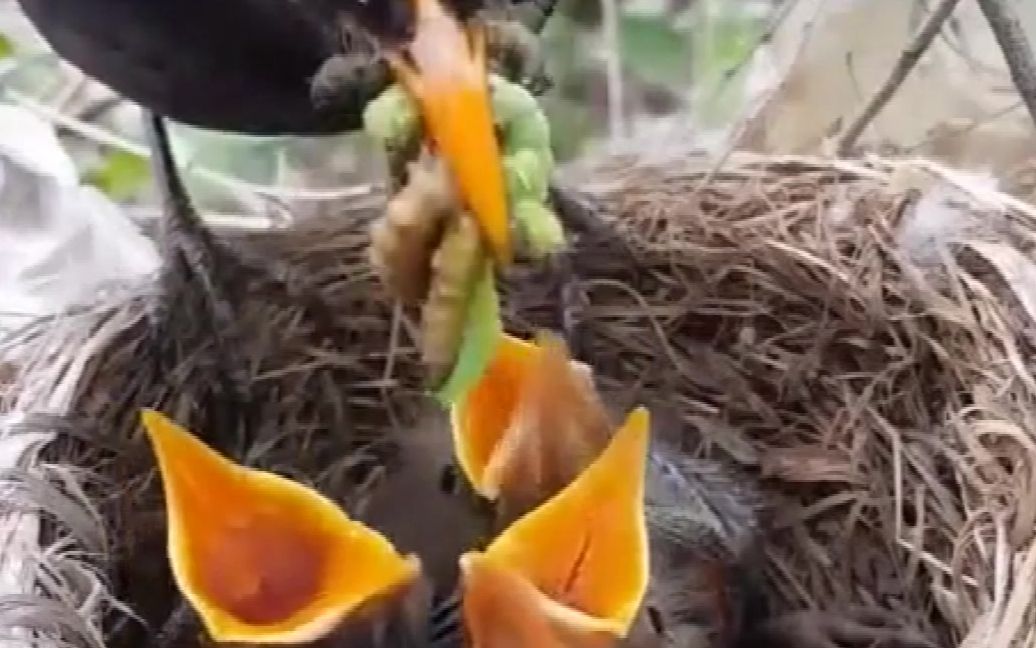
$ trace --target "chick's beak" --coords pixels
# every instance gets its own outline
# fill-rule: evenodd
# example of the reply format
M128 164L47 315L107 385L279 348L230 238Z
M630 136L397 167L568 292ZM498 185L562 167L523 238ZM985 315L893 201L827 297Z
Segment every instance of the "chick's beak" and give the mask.
M337 505L313 490L274 474L247 468L231 462L158 412L144 409L142 419L156 455L164 489L168 518L168 552L176 585L196 611L214 641L257 644L282 644L314 641L333 631L355 612L415 581L421 569L416 558L400 556L385 537L348 517Z
M498 489L485 474L495 455L499 456L498 450L517 408L523 385L539 360L540 350L535 344L506 334L498 342L493 357L479 381L453 404L450 412L453 441L459 466L478 493L490 499L496 499Z
M571 359L563 340L552 334L542 332L534 342L506 335L501 338L489 366L472 389L455 402L451 410L451 422L458 463L478 493L491 500L506 497L532 484L541 492L532 500L537 504L566 485L592 461L607 443L611 430L607 414L599 401L588 366Z
M503 648L507 646L576 646L580 648L612 645L626 636L646 591L648 579L648 544L643 502L649 428L648 412L641 408L633 411L602 453L569 486L502 532L484 552L469 552L462 557L464 620L473 648Z
M413 38L403 52L397 52L389 57L398 78L418 102L428 137L447 162L457 183L462 197L478 222L483 235L499 264L508 264L512 258L506 191L500 150L494 128L489 95L484 32L476 26L467 28L442 6L441 0L411 0L414 4L416 21Z

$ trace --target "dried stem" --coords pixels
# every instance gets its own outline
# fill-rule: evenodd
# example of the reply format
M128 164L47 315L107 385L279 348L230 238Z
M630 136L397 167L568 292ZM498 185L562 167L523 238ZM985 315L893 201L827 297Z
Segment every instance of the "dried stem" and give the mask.
M1033 120L1036 125L1036 62L1034 62L1033 48L1022 28L1015 9L1006 0L977 0L1002 51L1013 81Z
M621 53L619 47L618 9L616 0L601 0L601 8L603 17L604 37L606 48L607 103L609 122L609 144L613 146L617 142L625 138L625 129L623 104L624 100Z
M952 14L959 0L942 0L919 30L906 48L902 51L898 60L885 82L874 94L857 117L850 124L840 139L838 150L839 156L846 156L851 153L862 133L895 94L903 82L939 33L947 20Z

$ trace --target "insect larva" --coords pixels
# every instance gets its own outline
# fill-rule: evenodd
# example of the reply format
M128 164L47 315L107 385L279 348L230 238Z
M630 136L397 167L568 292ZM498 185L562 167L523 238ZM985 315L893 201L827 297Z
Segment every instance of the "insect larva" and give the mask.
M469 296L485 260L479 229L473 218L466 211L458 214L448 222L442 241L432 258L431 265L432 270L431 283L422 313L422 356L428 371L429 380L432 385L437 385L444 380L454 365L461 345Z
M447 217L457 209L456 200L446 167L436 158L425 156L410 165L409 181L388 203L384 216L372 225L371 234L370 259L372 267L389 290L405 303L417 303L423 299L429 290L432 256L441 239Z

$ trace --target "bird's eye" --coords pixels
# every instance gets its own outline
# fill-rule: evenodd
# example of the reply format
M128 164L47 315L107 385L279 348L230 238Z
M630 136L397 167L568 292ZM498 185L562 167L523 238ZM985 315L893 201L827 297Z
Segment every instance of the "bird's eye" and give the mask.
M414 14L411 0L360 0L356 8L356 14L359 21L364 28L384 41L391 42L403 42L409 39L412 35L414 27Z
M458 486L458 482L456 470L452 464L444 466L440 475L440 480L439 484L441 492L448 494L456 494Z
M658 635L663 635L665 632L665 625L660 611L654 606L648 606L647 611L648 619L654 632Z
M451 0L447 3L459 20L465 21L471 18L476 12L480 10L485 3L484 0Z
M456 593L433 602L429 622L429 646L433 648L455 648L461 646L464 634L462 625L460 600Z

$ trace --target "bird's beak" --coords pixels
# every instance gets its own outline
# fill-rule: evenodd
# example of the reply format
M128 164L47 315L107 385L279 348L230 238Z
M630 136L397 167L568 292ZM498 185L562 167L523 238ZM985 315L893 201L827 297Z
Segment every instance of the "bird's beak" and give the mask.
M611 425L596 392L589 367L570 358L564 342L553 334L541 333L534 343L507 335L502 336L490 364L474 387L455 402L451 409L451 425L459 465L477 492L490 500L509 495L509 491L534 483L546 491L540 501L560 490L595 458L610 438Z
M217 643L290 644L314 641L334 631L356 612L416 581L421 568L416 558L400 556L385 537L348 517L336 504L309 488L280 476L234 464L155 410L143 410L142 419L156 455L164 489L168 518L168 551L174 577L182 594L198 613L208 633Z
M648 412L642 408L633 411L602 453L570 485L503 531L484 552L470 552L462 556L464 624L473 648L500 648L504 646L560 646L584 648L611 645L627 635L647 588L649 568L647 531L643 503L649 429Z
M500 151L491 110L484 33L477 25L467 29L437 0L411 0L415 5L416 24L413 38L403 51L390 54L389 59L398 78L418 102L428 138L448 163L463 198L479 224L484 237L498 262L507 265L512 259L507 197Z

